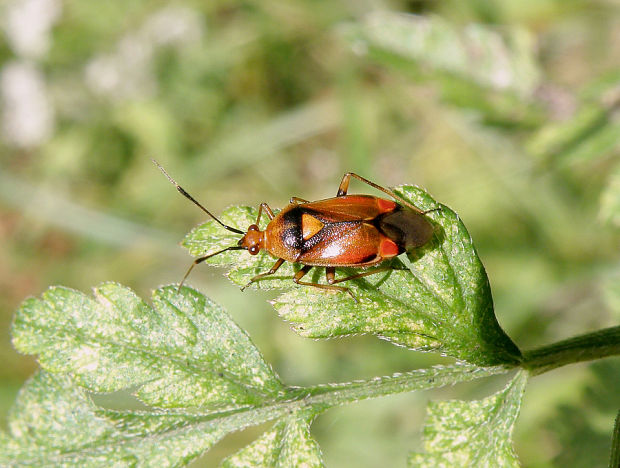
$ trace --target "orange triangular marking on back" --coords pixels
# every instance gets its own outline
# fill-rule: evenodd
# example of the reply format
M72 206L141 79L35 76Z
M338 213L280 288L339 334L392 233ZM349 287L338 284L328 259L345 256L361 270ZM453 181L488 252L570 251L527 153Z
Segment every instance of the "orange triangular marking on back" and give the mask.
M322 222L314 217L308 214L302 214L302 235L304 240L307 240L312 237L320 231L324 226Z

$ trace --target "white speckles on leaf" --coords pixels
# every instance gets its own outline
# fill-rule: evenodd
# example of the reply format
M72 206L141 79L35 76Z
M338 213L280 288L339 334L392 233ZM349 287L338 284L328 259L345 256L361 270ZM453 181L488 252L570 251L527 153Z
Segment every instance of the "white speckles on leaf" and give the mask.
M9 434L0 433L0 466L52 466L75 467L146 466L168 467L184 465L214 444L232 428L222 425L203 428L190 424L188 416L167 415L163 413L123 413L102 411L93 404L83 388L77 387L69 377L41 372L29 380L22 389L11 412L9 422Z
M409 466L419 468L443 466L457 467L520 467L512 445L511 436L521 405L523 395L528 378L527 371L520 371L503 390L485 399L468 402L458 401L437 402L429 404L426 424L424 430L424 448L426 453L414 453L410 455Z
M239 404L254 404L259 399L275 395L282 390L282 385L247 336L232 320L225 311L201 294L189 288L183 288L179 295L174 287L164 287L153 293L154 308L150 307L129 289L113 283L106 283L95 289L95 301L78 291L60 287L51 288L40 299L30 299L24 302L17 315L13 326L14 344L22 352L39 354L41 367L56 372L72 373L78 382L95 392L109 392L136 386L136 395L147 404L166 407L224 407Z
M254 442L222 462L222 468L248 468L261 467L268 468L272 467L283 468L291 467L308 468L320 467L324 466L319 446L310 435L309 428L309 418L299 414L292 414L291 416L282 420L275 424L272 430L266 432Z

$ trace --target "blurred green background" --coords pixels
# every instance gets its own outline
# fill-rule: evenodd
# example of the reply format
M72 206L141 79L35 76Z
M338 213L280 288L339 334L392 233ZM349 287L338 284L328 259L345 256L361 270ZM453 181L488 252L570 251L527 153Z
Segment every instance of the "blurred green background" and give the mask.
M284 206L292 195L313 199L334 196L343 171L355 171L383 185L416 183L461 214L490 276L499 323L523 350L619 323L620 307L620 3L612 0L283 1L162 1L4 0L0 5L0 86L2 138L0 142L0 422L6 427L6 414L22 382L36 370L36 361L12 350L9 331L12 314L27 295L38 295L52 283L87 291L104 280L119 281L147 297L155 286L179 281L192 259L177 245L185 233L205 217L175 191L149 160L156 157L183 186L216 213L233 204ZM620 361L616 358L559 369L530 381L516 432L516 448L525 466L607 466L614 415L620 407ZM300 385L367 378L447 361L441 357L407 351L368 336L320 342L298 338L266 303L273 294L247 290L244 294L225 280L220 270L204 266L195 270L188 282L225 306L250 335L287 384ZM330 411L312 426L330 467L404 466L408 450L419 449L425 402L430 398L480 398L502 387L506 379L490 380L443 390L369 401ZM210 466L260 433L255 428L225 440L195 465Z

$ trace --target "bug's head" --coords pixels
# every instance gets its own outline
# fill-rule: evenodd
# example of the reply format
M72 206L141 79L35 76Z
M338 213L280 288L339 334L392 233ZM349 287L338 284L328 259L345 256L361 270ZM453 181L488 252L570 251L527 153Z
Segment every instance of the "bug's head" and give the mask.
M239 240L238 245L240 247L247 249L250 254L254 255L258 254L259 251L264 248L264 231L260 231L260 230L256 224L252 224L248 229L244 236Z

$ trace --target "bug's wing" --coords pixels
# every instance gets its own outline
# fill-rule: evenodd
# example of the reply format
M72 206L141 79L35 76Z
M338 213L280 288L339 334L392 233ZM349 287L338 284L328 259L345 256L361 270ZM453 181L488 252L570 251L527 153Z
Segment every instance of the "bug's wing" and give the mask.
M372 220L380 215L394 210L398 205L393 201L368 195L346 195L348 196L337 197L301 204L302 209L324 222L333 223L351 221L357 221Z
M325 224L322 230L305 241L298 261L307 265L322 266L368 266L381 261L380 250L381 242L384 237L374 226L358 221Z

